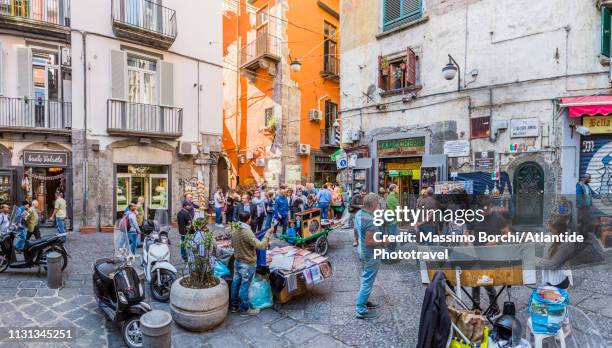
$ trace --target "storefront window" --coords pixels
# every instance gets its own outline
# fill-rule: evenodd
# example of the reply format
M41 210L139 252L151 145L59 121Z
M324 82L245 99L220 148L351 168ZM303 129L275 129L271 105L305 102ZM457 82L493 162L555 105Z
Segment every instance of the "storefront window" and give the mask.
M150 209L167 209L168 185L167 175L151 175L149 188L150 190L150 206L149 204Z
M128 201L129 193L129 183L130 177L118 177L117 180L117 199L116 197L117 203L117 211L123 211L127 207L129 200Z
M155 210L168 210L170 205L169 198L170 193L169 188L169 166L163 166L122 165L117 165L117 173L116 182L117 194L116 192L117 217L120 217L131 201L136 200L140 197L144 197L144 203L143 208L145 212L145 216L151 218L155 215Z

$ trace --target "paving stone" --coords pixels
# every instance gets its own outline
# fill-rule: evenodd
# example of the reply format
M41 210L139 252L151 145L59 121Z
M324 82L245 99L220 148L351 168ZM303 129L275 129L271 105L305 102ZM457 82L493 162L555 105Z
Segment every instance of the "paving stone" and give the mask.
M36 295L37 291L36 289L22 289L17 292L17 296L20 297L33 297Z
M265 323L268 323L276 320L281 317L281 314L277 311L273 309L265 309L258 314L258 319Z
M216 336L210 337L207 342L213 347L231 347L233 348L248 347L248 344L239 339L238 336L234 335L230 333L226 333Z
M72 303L65 301L64 302L60 302L52 307L50 308L53 310L59 313L65 313L75 309L75 305Z
M19 310L26 315L31 317L36 315L38 313L45 310L45 306L42 305L38 303L34 302L34 303L23 306Z
M13 312L15 313L11 315L10 322L6 324L8 324L12 327L23 327L31 325L35 323L30 319L26 318L22 313L18 312Z
M36 296L37 297L45 297L56 296L57 294L57 290L53 289L43 288L39 289L38 290Z
M9 302L0 302L0 313L4 313L12 311L16 308L14 305Z
M307 343L311 339L321 334L320 332L313 328L305 325L301 325L282 335L292 343L296 345L301 345Z
M78 319L83 317L91 313L85 309L84 309L79 308L74 310L64 313L64 318L68 319L74 322Z
M41 287L42 286L42 282L40 281L23 281L19 283L18 288L25 289L37 289Z
M326 335L318 335L320 336L314 338L309 342L309 346L320 348L336 348L349 347L349 346L334 338Z
M280 334L284 333L288 331L298 325L298 323L294 320L289 318L285 318L273 323L270 327L273 332Z

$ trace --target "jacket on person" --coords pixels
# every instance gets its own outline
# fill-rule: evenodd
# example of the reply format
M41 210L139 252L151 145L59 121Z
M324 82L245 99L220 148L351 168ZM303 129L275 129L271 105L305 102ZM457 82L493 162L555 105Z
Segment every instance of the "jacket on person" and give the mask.
M399 200L396 193L392 192L388 194L386 201L386 206L387 210L390 210L394 212L399 205ZM388 224L397 224L397 222L394 217L392 220L388 221Z
M431 282L427 288L424 297L421 310L417 348L445 348L447 344L450 333L451 320L449 314L446 302L446 295L445 290L446 278L443 272L436 272Z
M248 224L241 222L240 225L241 228L232 233L232 246L234 249L234 256L236 260L244 264L251 265L255 265L257 260L256 249L263 250L266 248L269 240L270 234L268 231L261 241L257 239L251 228Z
M363 204L363 200L364 196L363 197L360 193L356 193L351 197L350 202L349 210L352 214L358 211L362 208Z
M33 232L38 224L39 218L36 208L32 207L30 207L25 216L26 228L28 232Z
M287 197L282 196L278 196L275 200L274 210L276 214L280 214L284 217L286 217L289 212L289 206Z
M235 207L234 212L234 220L236 221L240 221L240 214L241 214L246 211L245 210L245 205L242 201ZM251 216L251 220L254 221L256 220L258 215L257 212L257 205L253 203L249 203L250 214Z
M592 189L588 183L578 182L576 185L576 206L579 208L589 208L592 204L592 198L597 195Z
M192 220L191 212L184 208L182 208L177 214L177 220L179 232L180 235L184 235L188 233L190 232L188 231L187 230L187 226L191 224Z

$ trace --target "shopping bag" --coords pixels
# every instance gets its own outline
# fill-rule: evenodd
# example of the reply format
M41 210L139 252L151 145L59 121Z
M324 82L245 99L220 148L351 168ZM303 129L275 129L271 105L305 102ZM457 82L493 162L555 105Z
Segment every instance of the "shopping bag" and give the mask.
M449 347L452 348L487 348L489 339L488 334L489 329L486 325L483 330L483 337L481 341L477 342L471 342L467 341L459 336L454 335L451 340Z
M550 286L534 289L531 296L529 304L529 312L532 324L532 329L534 333L551 335L555 335L560 328L562 324L568 316L567 307L569 304L569 298L568 294L565 290Z
M231 273L228 267L222 262L218 260L216 261L215 262L214 270L214 275L217 277L222 278L226 276L229 276Z
M263 279L257 276L255 276L249 288L248 295L250 304L252 308L263 309L272 307L273 303L273 297L269 281L268 279Z
M463 309L457 309L451 306L448 306L449 315L452 321L467 339L473 342L481 342L486 335L484 332L486 326L485 324L485 317L475 312Z

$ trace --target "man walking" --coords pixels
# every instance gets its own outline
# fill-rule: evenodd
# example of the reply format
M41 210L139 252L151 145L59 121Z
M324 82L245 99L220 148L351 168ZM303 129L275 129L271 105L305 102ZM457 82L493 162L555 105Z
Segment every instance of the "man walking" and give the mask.
M30 207L27 212L25 216L26 230L27 231L26 238L27 242L33 234L36 240L41 238L39 226L39 217L38 206L39 204L37 200L33 200Z
M327 183L324 188L319 191L317 195L318 208L321 209L321 218L324 219L328 219L328 214L329 206L331 202L332 198L331 185L330 183Z
M591 209L593 202L592 203L593 198L597 198L597 194L593 190L590 185L591 178L590 174L584 174L581 180L576 185L576 203L578 216L577 219L578 230L585 238L590 233L594 232L594 227L592 223Z
M388 192L386 200L386 209L395 212L397 207L399 206L399 199L397 193L399 187L395 184L391 184L388 189ZM393 219L387 220L386 227L388 235L398 235L399 229L397 222L395 218L395 213ZM396 243L390 243L386 249L390 252L395 251L396 247Z
M137 202L131 202L129 209L127 218L129 223L128 235L130 247L132 254L136 254L136 249L138 245L138 236L141 232L140 228L138 224L137 213Z
M61 191L56 191L56 198L54 204L54 209L52 214L50 218L52 220L55 218L56 227L59 234L65 233L65 227L64 222L66 215L66 202ZM63 236L64 241L67 239Z
M18 240L15 246L16 250L21 251L24 247L25 242L26 238L26 223L25 218L28 211L30 207L30 201L24 200L17 210L16 215L16 219L19 233L18 236Z
M193 210L191 203L185 199L182 204L182 208L177 214L177 220L180 238L182 243L185 239L185 236L189 233L191 233L190 228L192 221L191 211ZM187 261L187 253L181 242L179 246L181 259L185 262Z
M356 247L358 246L358 232L357 227L354 223L355 215L361 210L363 206L363 199L367 194L367 190L364 186L359 192L354 194L350 200L349 211L351 214L351 218L350 220L353 225L354 235L354 239L353 246Z
M363 207L356 215L355 222L358 226L359 248L359 256L362 266L362 272L360 282L360 288L356 302L356 317L359 319L374 319L379 316L373 309L380 307L368 300L373 288L377 273L380 265L380 260L374 259L374 249L377 248L385 247L386 243L379 243L374 241L374 233L379 232L379 228L374 225L373 220L373 213L378 208L379 202L379 196L375 194L371 193L364 197Z
M261 241L256 238L251 228L251 214L247 212L243 212L239 215L240 225L240 229L232 234L232 245L235 259L234 266L234 274L232 279L230 308L231 312L240 312L241 316L257 315L260 310L250 308L250 304L248 296L248 291L251 281L256 270L256 249L265 250L268 244L269 238L273 228L267 230L265 235Z
M10 222L9 211L10 209L8 204L3 202L0 206L0 235L2 235L6 234L9 230Z
M289 205L287 195L287 191L284 189L280 191L280 195L275 199L274 210L280 226L281 224L283 233L285 233L289 217ZM276 236L276 227L274 232Z
M221 187L218 187L213 197L214 202L215 214L215 226L221 228L223 228L223 209L226 203L226 201Z

